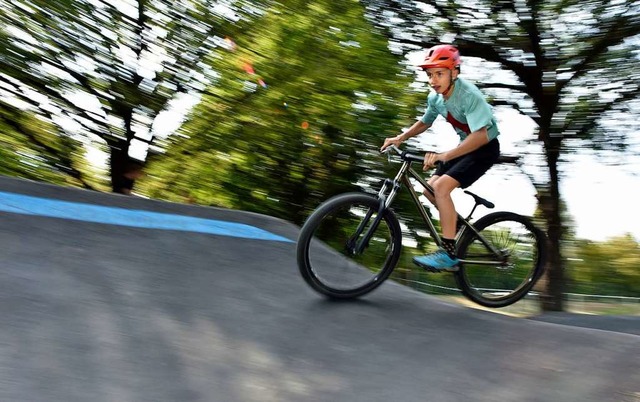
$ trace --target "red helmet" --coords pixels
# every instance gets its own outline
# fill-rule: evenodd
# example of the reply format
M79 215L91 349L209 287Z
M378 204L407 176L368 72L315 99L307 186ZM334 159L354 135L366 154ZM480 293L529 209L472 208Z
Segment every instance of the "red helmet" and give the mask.
M453 69L459 67L461 63L460 54L457 48L451 45L436 45L429 49L423 63L418 66L424 69L431 68L442 68Z

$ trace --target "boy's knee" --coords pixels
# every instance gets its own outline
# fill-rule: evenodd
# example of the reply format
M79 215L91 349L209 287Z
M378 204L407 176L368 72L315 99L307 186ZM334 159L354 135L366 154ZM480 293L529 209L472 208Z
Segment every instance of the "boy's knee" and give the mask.
M434 192L436 195L443 192L443 186L438 182L436 182L432 184L432 189L433 187Z
M445 185L440 185L436 183L432 186L433 188L435 197L445 197L449 195L452 191L453 190L449 187Z

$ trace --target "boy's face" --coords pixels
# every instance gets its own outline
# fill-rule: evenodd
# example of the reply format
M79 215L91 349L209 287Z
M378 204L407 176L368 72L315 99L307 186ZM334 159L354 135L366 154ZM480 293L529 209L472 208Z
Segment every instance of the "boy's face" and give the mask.
M452 70L445 68L430 68L425 70L429 79L429 83L432 87L438 94L442 94L446 92L449 88L453 80L457 77L458 73L456 69Z

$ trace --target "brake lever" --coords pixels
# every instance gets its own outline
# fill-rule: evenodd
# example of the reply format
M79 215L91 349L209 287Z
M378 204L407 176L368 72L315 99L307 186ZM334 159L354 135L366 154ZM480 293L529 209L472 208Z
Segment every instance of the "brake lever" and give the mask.
M391 144L381 152L386 154L388 162L391 163L392 161L392 152L390 151L394 151L399 154L400 154L400 150L395 145Z

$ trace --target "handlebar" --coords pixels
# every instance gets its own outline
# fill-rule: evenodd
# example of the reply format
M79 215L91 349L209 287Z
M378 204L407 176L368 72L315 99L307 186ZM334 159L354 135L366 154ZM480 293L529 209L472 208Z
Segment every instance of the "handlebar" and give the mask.
M393 150L402 160L407 161L422 163L424 162L424 154L413 154L401 149L394 145L390 145L381 153L388 153ZM520 156L515 155L503 155L501 154L497 160L496 164L518 164L520 160Z
M401 159L407 161L423 163L424 161L424 154L413 154L406 151L407 150L402 150L396 146L392 144L387 147L382 153L388 153L393 150Z

